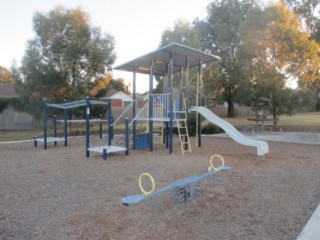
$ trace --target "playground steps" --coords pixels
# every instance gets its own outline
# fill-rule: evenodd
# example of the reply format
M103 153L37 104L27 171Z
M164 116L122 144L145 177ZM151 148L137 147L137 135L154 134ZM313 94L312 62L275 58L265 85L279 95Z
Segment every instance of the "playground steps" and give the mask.
M183 105L181 110L177 110L174 104L174 112L175 120L178 131L181 149L182 154L184 155L185 152L192 152L191 147L189 135L187 125L187 119L186 102L186 98L184 98Z
M185 119L176 119L178 131L181 148L181 151L184 156L185 151L186 152L192 152L191 147L189 135L187 125L187 120Z

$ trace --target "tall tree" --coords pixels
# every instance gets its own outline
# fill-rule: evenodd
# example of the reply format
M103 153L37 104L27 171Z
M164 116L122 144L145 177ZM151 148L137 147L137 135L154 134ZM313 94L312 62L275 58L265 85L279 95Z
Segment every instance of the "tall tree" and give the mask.
M11 71L8 69L4 67L0 66L0 82L7 83L12 83L13 81L12 74L11 76Z
M182 19L178 19L175 23L173 27L174 28L168 28L164 30L161 37L161 41L159 45L161 47L165 46L173 42L177 42L196 49L201 49L201 40L199 32L187 21ZM158 77L156 79L158 83L156 87L155 92L162 92L163 88L163 79ZM179 88L180 81L180 77L175 75L173 83L175 87ZM193 70L190 74L190 78L193 78L194 74Z
M308 34L300 31L299 21L296 15L286 7L283 1L263 9L255 8L249 14L241 29L241 38L242 42L241 53L241 63L244 67L246 73L250 79L251 83L255 90L260 95L256 95L256 104L267 101L270 106L274 118L281 114L285 113L289 114L292 113L292 106L283 104L291 102L282 99L289 99L291 94L286 88L286 83L290 78L298 79L301 81L309 82L315 80L315 70L319 64L319 59L316 53L318 46L315 42L308 39Z
M234 108L235 92L238 84L241 79L242 72L242 68L239 62L237 55L240 45L239 28L241 23L245 20L247 13L255 3L255 1L251 1L250 3L244 2L237 0L216 0L208 6L208 17L203 21L196 20L195 24L197 28L201 33L202 38L203 50L217 55L221 57L221 64L219 80L219 85L223 92L224 99L228 102L228 117L235 117Z
M309 34L311 39L313 39L320 44L320 4L319 0L286 0L287 5L297 13L299 17L301 25ZM316 110L320 111L320 66L316 73L318 73L316 79L312 83L309 87L314 90L317 97L317 105Z
M91 82L100 77L113 64L115 59L114 46L114 38L110 35L106 34L102 34L100 28L93 26L88 15L79 8L73 9L69 9L59 6L47 13L36 12L33 18L33 28L36 34L34 38L29 41L20 68L14 66L14 75L16 82L16 87L20 96L24 98L26 102L32 102L29 98L38 98L67 97L70 99L80 98L90 94L90 90Z
M286 4L298 14L301 26L302 27L304 31L309 32L311 37L315 39L320 43L320 4L319 0L285 0Z

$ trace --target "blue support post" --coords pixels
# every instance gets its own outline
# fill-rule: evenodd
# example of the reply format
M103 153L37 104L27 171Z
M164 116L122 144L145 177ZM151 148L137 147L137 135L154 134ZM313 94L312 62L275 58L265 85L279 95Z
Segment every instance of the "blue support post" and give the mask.
M89 152L88 148L90 147L90 106L89 97L86 97L86 157L89 157Z
M169 146L169 124L170 123L166 122L165 129L165 134L164 132L165 138L166 147L168 150Z
M108 146L111 146L112 145L113 133L113 124L112 109L112 103L110 100L108 110Z
M198 104L199 106L203 105L201 103L201 98L200 87L202 80L202 62L200 59L199 64L199 79L197 83L198 93L198 97L197 95L198 100ZM198 131L198 147L201 147L201 117L200 113L196 113L198 114L198 127L197 125Z
M151 153L153 150L153 95L152 97L153 89L153 73L154 61L152 60L150 64L149 81L149 148Z
M169 146L169 154L171 154L173 150L173 103L174 105L173 100L173 55L174 54L170 53L170 57L169 74L169 90L170 94L169 109Z
M125 120L125 139L126 155L129 155L129 121L127 117Z
M107 160L107 152L106 148L103 148L103 159L106 160Z
M53 121L54 131L54 136L56 139L57 135L57 115L54 115ZM54 145L57 145L57 141L56 142L55 140Z
M102 114L100 114L100 123L99 134L101 140L102 138Z
M63 145L67 146L68 144L68 137L67 130L68 124L67 120L68 118L68 114L67 109L64 109L64 134L65 142L64 140L65 144ZM67 101L66 97L64 100L65 104Z
M44 134L43 133L44 137L43 135L44 139L44 149L47 149L47 101L45 98L43 101L43 128Z
M133 75L133 102L132 117L133 115L132 119L135 119L136 115L136 70L134 70ZM136 149L136 121L133 121L133 124L132 128L133 128L132 132L133 136L132 135L133 139L133 149Z

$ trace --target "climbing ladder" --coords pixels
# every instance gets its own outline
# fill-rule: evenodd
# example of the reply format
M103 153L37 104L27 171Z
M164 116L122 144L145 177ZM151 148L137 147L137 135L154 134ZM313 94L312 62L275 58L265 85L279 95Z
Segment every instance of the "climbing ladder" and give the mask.
M190 141L187 124L187 119L186 102L186 98L184 98L183 102L183 106L181 110L176 110L176 104L175 104L174 105L174 118L178 131L179 139L181 147L181 151L184 156L185 151L186 152L192 152L191 147ZM175 102L175 100L174 99L174 104Z

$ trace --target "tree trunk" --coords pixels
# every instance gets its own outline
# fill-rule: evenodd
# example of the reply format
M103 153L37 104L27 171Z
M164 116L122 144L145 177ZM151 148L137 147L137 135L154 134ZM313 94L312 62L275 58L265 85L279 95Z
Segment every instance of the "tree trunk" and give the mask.
M234 104L232 97L231 100L229 97L228 102L228 112L227 117L231 117L231 118L235 117Z
M227 98L228 106L228 112L227 117L229 117L234 118L235 116L234 105L233 90L232 86L229 85L228 90L228 100Z
M273 121L274 119L273 124L273 125L277 125L277 120L276 122L277 116L276 108L273 103L272 109Z

